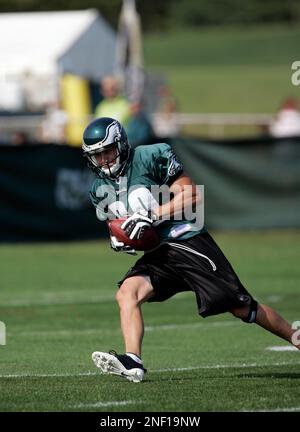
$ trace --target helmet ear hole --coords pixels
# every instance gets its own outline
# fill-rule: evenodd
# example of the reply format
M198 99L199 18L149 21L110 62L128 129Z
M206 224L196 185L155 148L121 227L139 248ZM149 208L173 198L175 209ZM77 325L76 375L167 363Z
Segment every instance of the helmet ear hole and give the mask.
M115 136L114 140L117 145L119 145L121 140L121 136L119 133Z

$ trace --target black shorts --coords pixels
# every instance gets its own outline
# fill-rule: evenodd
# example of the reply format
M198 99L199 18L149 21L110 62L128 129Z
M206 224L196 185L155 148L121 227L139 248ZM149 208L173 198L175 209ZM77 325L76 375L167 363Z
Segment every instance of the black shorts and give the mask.
M199 314L203 317L227 312L234 308L250 306L252 298L240 281L229 262L211 236L207 233L203 233L186 240L168 242L163 244L155 250L144 254L127 273L119 283L119 287L126 278L138 275L149 275L155 294L147 301L163 301L180 292L193 291L196 296Z

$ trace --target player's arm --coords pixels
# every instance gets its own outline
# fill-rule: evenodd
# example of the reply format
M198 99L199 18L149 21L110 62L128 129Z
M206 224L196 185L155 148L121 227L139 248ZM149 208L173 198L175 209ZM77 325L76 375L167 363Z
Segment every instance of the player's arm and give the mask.
M183 173L178 176L170 186L170 196L172 197L170 201L154 209L150 213L144 214L140 212L136 213L130 217L123 223L122 227L127 233L131 239L135 238L139 238L145 228L152 225L157 225L165 220L170 220L171 217L177 217L178 221L185 215L185 209L194 209L201 199L196 186L192 181L188 175L183 172Z
M152 225L157 225L165 220L169 220L173 215L178 220L184 216L184 210L190 206L195 206L200 199L197 192L197 188L188 175L184 171L182 165L169 146L155 148L157 153L148 157L147 164L148 171L152 173L158 185L168 185L170 200L155 209L147 210L141 210L135 213L124 222L121 228L125 230L127 234L131 239L135 238L139 239L142 234L144 229Z
M184 171L170 186L170 196L172 197L170 201L153 210L156 216L154 219L162 220L167 219L174 216L181 215L183 216L185 208L194 208L201 202L201 197L197 188L195 184L187 174Z

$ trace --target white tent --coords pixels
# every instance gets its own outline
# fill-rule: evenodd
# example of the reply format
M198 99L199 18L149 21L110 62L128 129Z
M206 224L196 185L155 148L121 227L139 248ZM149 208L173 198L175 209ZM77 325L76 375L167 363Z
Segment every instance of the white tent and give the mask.
M0 106L5 94L12 99L14 92L8 89L12 84L21 86L22 77L31 77L34 81L43 80L49 85L59 74L70 73L84 77L93 81L98 81L105 75L113 72L115 65L116 34L96 10L90 9L81 11L9 13L0 14L0 89L6 89L2 95L0 91Z
M115 56L115 33L96 10L91 9L80 11L48 12L18 13L10 13L0 14L0 34L1 74L18 74L29 71L36 74L48 74L57 71L58 66L62 71L72 72L93 79L99 79L103 74L111 72L114 66Z

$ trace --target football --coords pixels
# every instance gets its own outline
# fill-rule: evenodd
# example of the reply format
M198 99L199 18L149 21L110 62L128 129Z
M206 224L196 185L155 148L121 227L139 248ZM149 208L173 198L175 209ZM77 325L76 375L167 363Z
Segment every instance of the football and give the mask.
M146 227L140 239L130 239L126 233L121 227L126 218L119 218L112 220L108 220L108 227L111 235L115 236L118 241L122 242L127 245L138 251L145 251L150 250L158 246L160 242L159 236L154 227Z

